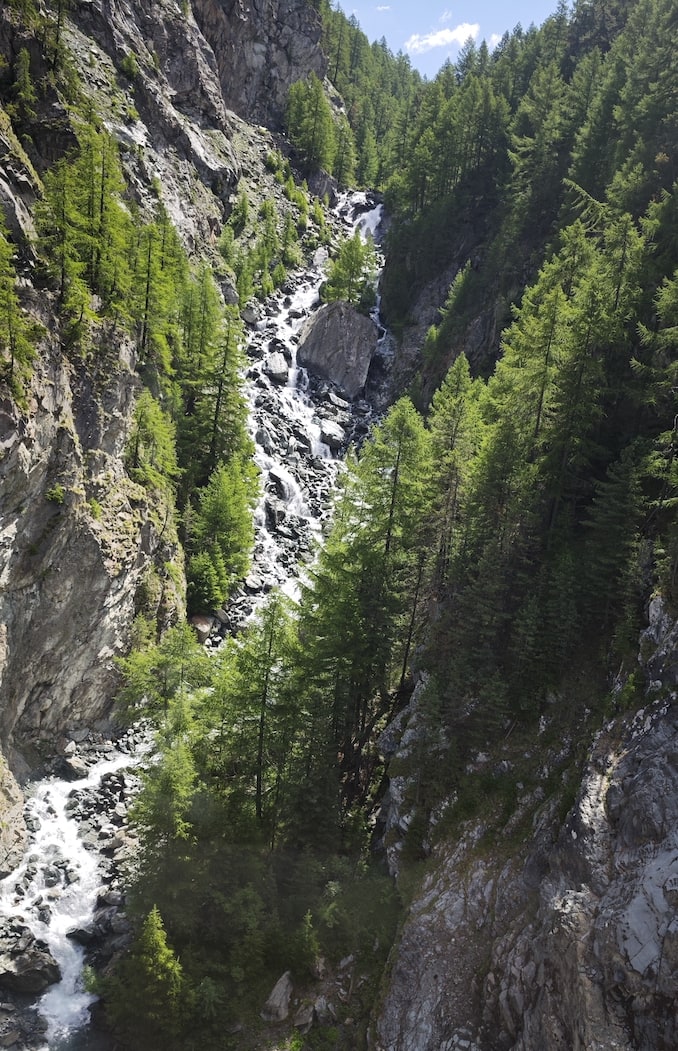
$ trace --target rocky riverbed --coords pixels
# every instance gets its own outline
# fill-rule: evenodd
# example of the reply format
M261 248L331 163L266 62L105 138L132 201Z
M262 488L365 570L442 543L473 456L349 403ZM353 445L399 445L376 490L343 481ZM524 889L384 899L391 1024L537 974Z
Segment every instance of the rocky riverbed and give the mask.
M82 1032L81 1046L106 1051L108 1038L90 1025L95 997L82 986L84 961L101 970L129 942L130 926L124 911L126 885L138 844L127 823L128 808L140 785L135 769L149 747L143 730L131 729L114 739L85 729L73 732L28 787L25 818L29 839L22 863L0 885L0 1001L0 1046L30 1051L76 1046ZM332 491L348 445L361 443L369 432L374 410L364 395L369 386L375 396L388 366L384 340L375 320L357 325L365 344L355 350L356 375L337 374L333 362L345 339L346 316L343 311L337 329L322 323L327 362L317 360L317 347L311 373L298 365L299 342L308 338L321 305L319 291L325 276L326 253L320 249L309 268L289 278L287 285L262 305L252 305L247 314L246 385L256 462L260 472L261 496L256 512L256 543L250 572L226 608L196 620L201 640L218 645L223 636L238 629L272 588L279 587L296 596L299 576L330 519ZM351 231L360 220L371 233L379 222L380 208L362 194L344 201L338 222Z
M369 433L389 369L389 342L382 329L349 306L322 324L323 354L314 353L314 365L307 369L300 365L300 347L313 331L313 324L323 309L319 290L325 278L326 249L319 249L309 267L290 276L282 289L261 304L252 302L246 311L246 392L250 409L251 435L255 444L255 460L260 472L261 497L256 512L256 539L251 571L233 596L227 608L200 619L201 636L217 643L223 635L238 629L272 588L280 587L295 596L299 576L330 519L332 491L345 454L350 444L360 445ZM361 223L370 236L378 226L382 207L365 194L348 195L338 208L338 224L349 232ZM337 364L345 339L348 312L356 316L356 339L363 340L353 359L357 379L347 375L345 364ZM347 381L352 397L337 380Z

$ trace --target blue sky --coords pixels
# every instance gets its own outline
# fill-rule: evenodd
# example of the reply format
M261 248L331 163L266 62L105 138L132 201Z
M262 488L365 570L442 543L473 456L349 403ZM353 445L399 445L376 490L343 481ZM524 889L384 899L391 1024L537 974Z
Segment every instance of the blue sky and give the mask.
M484 38L491 48L501 37L506 30L512 30L519 22L525 29L532 23L539 25L556 10L558 0L512 0L508 3L497 0L455 0L446 4L443 0L372 0L352 4L350 0L340 0L339 5L347 16L354 14L370 41L386 38L391 51L407 53L414 67L431 79L448 57L454 61L461 46L470 35L479 44Z

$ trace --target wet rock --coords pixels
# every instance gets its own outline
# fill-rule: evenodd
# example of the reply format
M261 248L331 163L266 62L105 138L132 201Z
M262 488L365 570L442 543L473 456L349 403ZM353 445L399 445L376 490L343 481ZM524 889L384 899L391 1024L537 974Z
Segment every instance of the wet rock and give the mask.
M347 303L338 301L322 306L303 326L299 335L298 358L299 363L342 388L350 398L358 395L365 385L371 359L377 345L377 330L373 321L358 312Z
M209 637L214 629L215 625L214 619L210 616L204 615L195 615L190 618L190 623L196 633L199 642L204 643Z
M329 420L326 420L321 423L320 440L329 446L330 449L337 451L341 449L346 441L346 434L343 428L339 424Z
M74 941L83 946L87 946L93 943L97 937L97 933L94 928L94 924L88 924L69 929L66 933L66 937Z
M37 939L28 928L19 923L9 923L5 922L0 929L0 985L11 992L23 994L35 994L43 992L49 985L60 980L61 974L57 962L51 954L46 943Z
M264 370L267 376L276 383L283 384L287 383L289 372L288 364L285 358L281 353L275 352L267 357L264 364Z
M67 756L62 759L59 766L59 773L65 780L72 781L86 778L89 773L89 769L84 760L77 756Z

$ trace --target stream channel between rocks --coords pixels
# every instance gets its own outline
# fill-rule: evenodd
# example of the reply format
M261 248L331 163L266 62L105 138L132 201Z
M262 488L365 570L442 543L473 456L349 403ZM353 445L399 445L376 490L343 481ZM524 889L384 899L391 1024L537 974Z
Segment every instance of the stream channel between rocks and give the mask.
M22 865L0 882L0 1048L38 1051L107 1051L111 1043L91 1023L96 997L85 989L84 968L87 960L100 968L128 941L129 925L124 912L125 877L134 860L135 839L126 826L127 807L140 786L134 769L149 758L149 741L141 729L131 729L113 742L93 731L74 731L60 756L46 766L46 775L26 786L26 820L30 838ZM361 441L369 432L373 409L365 398L350 400L330 382L310 378L297 364L298 333L305 319L320 306L319 289L325 277L326 252L320 249L310 267L290 276L287 286L264 304L259 315L248 319L246 393L262 494L255 514L256 540L251 571L226 608L195 625L209 646L217 646L226 633L237 630L253 614L272 588L279 587L297 598L298 579L329 517L332 490L348 444ZM356 227L376 240L383 209L363 193L343 194L335 208L336 221L349 236ZM374 357L378 372L388 368L388 339L382 331ZM379 324L377 307L372 318Z

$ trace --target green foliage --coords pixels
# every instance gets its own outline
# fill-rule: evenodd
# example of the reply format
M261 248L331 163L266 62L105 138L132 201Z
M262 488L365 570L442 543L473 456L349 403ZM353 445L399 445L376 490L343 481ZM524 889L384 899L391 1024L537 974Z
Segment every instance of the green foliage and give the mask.
M30 376L32 363L35 355L35 344L40 328L31 322L21 306L16 288L16 277L13 263L14 250L8 238L4 221L0 216L0 375L18 399L22 400L24 388Z
M192 629L186 624L180 624L168 630L160 643L134 651L127 658L120 658L118 664L123 677L123 685L118 696L120 711L125 719L133 720L143 713L160 721L168 711L173 700L201 686L208 680L208 659L203 648L198 644Z
M108 1014L116 1029L123 1034L129 1048L179 1048L184 994L184 977L181 965L168 943L161 915L157 907L153 906L144 921L130 952L119 962L112 976L106 980L104 988Z
M327 281L323 288L323 297L325 301L342 300L357 306L367 312L374 303L375 295L374 285L376 268L376 263L373 243L370 239L363 241L357 229L353 236L342 243L335 259L330 264Z
M390 52L384 40L370 44L354 15L348 16L339 8L322 2L323 48L328 58L328 76L344 100L347 117L340 116L335 133L337 144L333 173L340 182L352 182L354 164L356 178L361 185L382 186L386 180L403 163L406 133L421 97L422 80L419 74L411 68L408 56L401 53L395 56Z
M235 205L229 218L229 224L236 235L242 233L246 226L249 214L249 200L245 191L241 190L239 194Z
M26 48L22 48L16 58L14 74L14 82L12 91L13 99L5 108L14 123L24 128L37 117L35 107L38 97L30 72L30 53Z
M248 464L234 460L217 466L207 484L199 493L199 502L192 520L187 545L192 555L188 568L190 606L195 611L205 610L199 602L210 600L207 608L213 608L225 601L233 584L244 576L249 566L250 552L253 544L252 505L254 495L251 469Z
M408 694L412 658L431 675L419 703L423 733L412 749L410 791L415 813L406 854L418 858L434 807L457 791L456 821L495 807L503 820L515 804L515 777L467 774L473 756L536 723L569 668L587 669L596 683L617 672L641 623L642 603L657 578L674 602L678 593L678 552L675 411L678 262L676 191L668 158L675 135L675 65L667 52L671 13L667 0L640 0L615 41L599 10L560 11L541 28L507 34L494 54L469 43L432 83L421 84L402 61L366 44L355 23L322 6L331 75L346 93L352 140L328 109L319 80L295 86L290 94L289 131L310 169L325 164L350 179L354 144L356 178L388 178L388 200L396 215L389 248L401 266L388 277L389 300L403 310L422 283L445 267L456 274L440 319L427 336L422 391L426 422L407 399L398 402L342 474L331 529L305 579L298 611L277 596L207 665L200 661L192 640L175 634L127 659L122 700L132 715L146 711L156 726L159 760L148 773L135 815L143 841L135 899L142 918L157 904L180 962L185 1017L173 1019L174 1034L215 1046L226 1024L292 961L304 973L318 951L334 957L389 944L397 904L390 886L366 864L367 820L382 770L375 735ZM207 270L189 269L160 210L153 225L135 231L133 317L142 363L164 405L174 417L186 472L183 499L191 609L213 608L246 570L252 485L240 404L222 414L218 377L237 366L238 320L225 312ZM279 157L268 160L289 203L284 220L266 200L247 248L235 239L251 220L242 196L221 243L242 299L272 286L300 254L295 228L309 222L308 201ZM60 230L65 289L92 291L92 255L83 250L81 190L67 184L62 198L80 217ZM501 361L485 379L474 377L463 353L470 326L486 318L485 297L496 306L482 338L501 345ZM356 237L342 247L328 292L359 303L365 249ZM129 469L175 477L171 461L162 469L152 440L168 417L140 420ZM377 69L398 81L387 113L365 72ZM578 718L577 702L564 694L559 716L566 728ZM323 225L315 203L309 213L316 233ZM155 923L155 956L165 951ZM618 702L632 703L631 685Z
M176 456L174 424L148 390L142 390L136 402L133 424L126 452L126 463L132 477L144 484L159 489L165 489L175 481L178 471Z
M128 52L120 62L119 68L121 73L129 80L135 80L139 73L138 59L134 52Z
M66 495L64 487L59 482L45 492L45 498L50 502L58 506L62 506L64 504Z
M287 116L287 130L290 141L303 158L307 171L312 172L323 169L331 172L336 152L336 138L331 109L324 92L322 83L313 71L306 81L299 81L292 85L289 92Z

